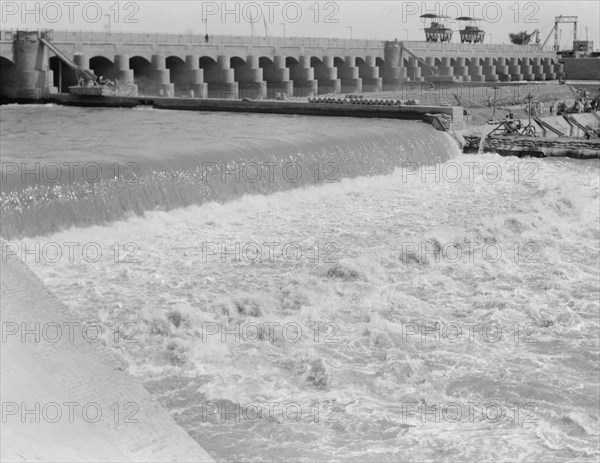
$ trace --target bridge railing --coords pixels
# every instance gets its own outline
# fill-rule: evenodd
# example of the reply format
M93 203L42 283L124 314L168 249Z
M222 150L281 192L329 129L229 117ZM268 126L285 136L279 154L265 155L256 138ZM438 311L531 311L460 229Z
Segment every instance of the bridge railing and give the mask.
M484 47L480 44L458 43L441 43L418 41L405 41L404 44L412 50L432 50L446 52L476 52L481 51L483 48L487 51L502 52L512 52L516 51L531 52L536 52L543 51L539 45L533 44L526 45L504 44L484 44Z
M384 41L374 40L356 40L332 38L292 37L259 37L224 35L210 35L207 42L204 34L176 34L160 33L126 32L82 31L53 30L50 36L52 41L61 42L128 44L188 44L262 46L297 47L301 46L320 47L359 48L364 49L375 48L380 49ZM12 41L17 30L4 30L1 37L1 41Z

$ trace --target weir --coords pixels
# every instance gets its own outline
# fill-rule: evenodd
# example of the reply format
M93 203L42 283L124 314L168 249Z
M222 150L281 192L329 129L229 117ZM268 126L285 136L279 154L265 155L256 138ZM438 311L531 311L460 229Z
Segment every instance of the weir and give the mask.
M497 82L554 80L563 70L554 53L544 51L537 45L512 45L462 44L404 41L377 41L322 39L269 39L212 37L208 43L199 35L76 32L70 31L5 31L0 41L2 68L0 79L0 96L4 99L40 99L50 94L68 91L65 82L74 82L76 71L89 70L96 75L118 80L121 86L139 86L142 95L213 97L224 99L251 98L275 98L282 95L308 97L346 92L375 92L400 89L404 83L429 81L438 82ZM57 57L50 58L49 51Z
M90 226L117 220L155 210L169 210L213 201L224 202L249 194L264 194L341 181L346 178L389 174L407 162L433 164L445 161L459 152L457 143L449 135L421 122L409 122L399 125L392 121L381 120L359 126L337 119L340 123L335 133L317 133L309 138L295 131L279 139L249 143L214 141L179 152L174 148L159 155L138 153L135 182L114 177L114 170L97 160L105 177L94 182L70 181L65 174L60 182L44 181L45 175L27 175L24 183L20 172L6 175L1 206L0 235L7 239L44 235L74 226ZM95 124L109 131L113 123L111 115L105 113L94 115ZM180 129L183 136L194 123L184 124ZM219 120L231 117L232 124L243 115L221 116ZM126 117L133 121L140 110ZM162 120L162 114L156 114L156 123ZM61 164L60 153L54 161ZM35 166L28 166L28 171L35 171ZM281 120L272 118L273 125ZM82 111L68 108L64 111ZM269 173L276 168L277 175ZM138 156L146 157L143 163Z

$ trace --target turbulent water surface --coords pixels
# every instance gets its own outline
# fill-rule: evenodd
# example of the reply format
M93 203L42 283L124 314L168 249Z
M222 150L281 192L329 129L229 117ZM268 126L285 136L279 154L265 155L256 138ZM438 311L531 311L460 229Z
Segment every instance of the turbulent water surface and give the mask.
M373 120L262 116L16 106L1 109L3 162L93 161L102 164L136 162L136 183L105 179L95 184L46 185L5 179L2 194L3 232L26 247L64 242L98 243L100 259L65 258L26 262L81 319L122 327L124 336L136 329L134 343L106 340L174 417L217 461L598 461L599 428L599 166L597 161L541 160L459 155L450 138L419 123ZM273 179L207 179L202 176L203 163L222 159L232 163L291 162L303 169L303 180L294 182L276 170Z

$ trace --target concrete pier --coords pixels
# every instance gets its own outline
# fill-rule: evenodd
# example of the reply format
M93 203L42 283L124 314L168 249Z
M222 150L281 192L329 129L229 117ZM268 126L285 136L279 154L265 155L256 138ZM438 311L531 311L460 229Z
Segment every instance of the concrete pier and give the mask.
M359 74L362 79L364 92L378 92L382 91L383 87L383 78L380 77L379 72L379 68L376 64L376 56L367 56L365 61L363 65L359 67L360 71Z
M481 64L482 59L476 56L470 58L468 66L468 74L472 82L484 82L485 78L483 70L483 66ZM494 69L495 72L495 66Z
M290 71L290 77L294 82L294 96L301 97L310 97L318 95L318 82L315 78L315 70L311 67L310 58L309 56L300 56L298 61L291 59L287 60Z
M284 56L280 55L275 55L272 60L265 58L261 58L262 63L259 63L263 69L263 77L267 84L267 99L273 99L286 97L290 98L294 96L294 81L291 80L290 75L290 69L286 67L286 60Z
M166 59L164 55L152 55L152 75L151 77L154 85L152 90L157 94L163 96L174 96L174 84L171 84L170 77L170 71L166 67Z
M37 32L21 32L15 36L13 44L13 53L14 65L11 70L10 74L3 70L3 79L1 91L5 94L27 99L38 99L42 98L52 91L53 86L49 69L49 54L47 48L39 41Z
M356 57L352 56L346 56L343 65L339 68L338 72L341 82L341 93L361 93L363 89L362 79L359 77L360 69L356 65Z
M208 93L208 85L204 81L204 71L199 68L199 57L196 55L186 55L186 67L188 71L188 78L190 89L190 96L197 98L206 98Z

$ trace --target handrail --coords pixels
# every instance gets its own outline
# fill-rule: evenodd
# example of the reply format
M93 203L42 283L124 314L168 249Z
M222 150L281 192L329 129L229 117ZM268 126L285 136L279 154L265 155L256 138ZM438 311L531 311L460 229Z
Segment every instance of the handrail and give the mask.
M205 35L197 33L179 34L135 32L114 32L71 30L52 30L52 41L57 42L77 42L131 44L132 43L201 45L211 46L222 45L284 46L296 47L303 46L373 49L383 49L383 41L372 39L356 39L301 37L269 37L222 35L210 35L207 43ZM17 30L10 29L0 31L0 41L12 41Z

